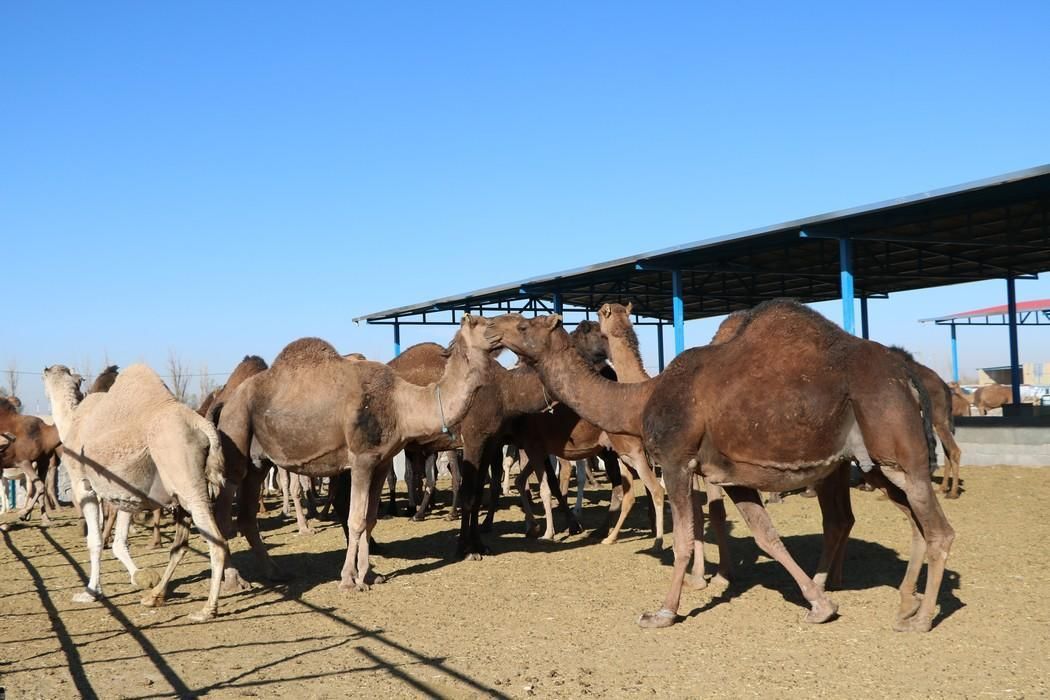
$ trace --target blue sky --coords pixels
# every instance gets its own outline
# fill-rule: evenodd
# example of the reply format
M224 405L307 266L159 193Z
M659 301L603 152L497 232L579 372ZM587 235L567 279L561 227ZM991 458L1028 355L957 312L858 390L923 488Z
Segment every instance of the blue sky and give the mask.
M349 319L363 313L826 211L950 185L1050 162L1050 104L1045 34L1050 18L1048 3L592 3L200 3L4 3L0 8L0 216L7 285L21 301L5 306L0 363L35 373L46 364L163 363L172 349L192 366L227 371L247 352L271 359L288 341L309 334L384 361L391 353L390 329L355 327ZM917 325L917 318L1004 302L1004 282L992 282L901 295L871 304L874 338L908 345L937 370L947 371L947 331ZM1006 362L1005 332L973 330L962 336L962 369ZM1042 328L1021 333L1022 360L1049 361ZM1018 284L1019 299L1050 298L1050 277ZM688 323L687 345L707 342L717 321ZM406 331L404 343L447 338L448 329ZM21 389L31 406L41 398L37 376L23 376ZM838 320L837 305L819 307Z

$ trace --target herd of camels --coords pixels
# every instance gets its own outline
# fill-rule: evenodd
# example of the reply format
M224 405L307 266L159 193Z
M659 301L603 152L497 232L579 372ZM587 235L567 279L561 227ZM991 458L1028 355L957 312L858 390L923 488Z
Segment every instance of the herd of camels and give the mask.
M553 537L552 495L573 533L581 530L547 455L573 460L601 457L613 487L607 543L615 541L634 500L633 480L640 479L651 497L655 549L663 547L665 498L671 505L674 562L671 586L660 608L638 618L642 628L668 627L677 621L682 587L703 588L711 577L730 578L725 496L734 502L759 547L792 575L809 605L806 622L826 622L838 612L826 589L841 581L845 549L854 520L850 502L851 477L883 491L911 524L912 541L894 626L899 631L928 631L933 623L945 565L954 536L933 488L936 439L947 457L943 489L947 498L959 496L958 451L951 417L970 410L970 400L902 350L851 336L816 312L792 301L776 300L728 316L710 344L683 352L655 377L645 371L628 305L608 304L569 334L559 316L464 316L450 345L415 345L386 365L343 353L316 337L293 341L270 364L249 355L197 412L177 401L158 375L145 365L108 369L84 395L80 377L63 365L50 366L42 374L55 425L21 414L14 400L0 399L0 465L24 471L33 495L23 512L56 507L50 485L57 457L69 474L73 501L85 519L90 579L73 600L88 604L104 595L99 564L108 529L113 529L113 550L150 606L163 604L172 575L187 548L191 521L210 548L211 578L207 602L192 618L200 621L217 615L220 593L245 585L230 559L227 541L243 534L267 578L283 576L261 538L258 522L261 489L272 465L309 478L330 477L331 504L345 528L347 547L339 588L364 592L384 578L371 569L372 536L395 455L403 450L414 474L421 472L429 455L448 450L462 451L455 475L460 521L456 557L476 561L489 552L485 542L499 498L504 445L518 446L523 456L516 484L523 492L531 475L539 482L547 519L545 537ZM760 494L807 490L816 494L824 529L823 553L812 578L796 563L776 532ZM176 529L167 567L160 576L136 566L127 545L133 513L173 506ZM709 515L719 552L717 574L705 571L704 517ZM508 369L496 359L502 348L517 354L518 364ZM527 498L523 496L530 534L540 535ZM487 516L479 522L486 483L491 489ZM924 592L916 591L923 562L927 568Z

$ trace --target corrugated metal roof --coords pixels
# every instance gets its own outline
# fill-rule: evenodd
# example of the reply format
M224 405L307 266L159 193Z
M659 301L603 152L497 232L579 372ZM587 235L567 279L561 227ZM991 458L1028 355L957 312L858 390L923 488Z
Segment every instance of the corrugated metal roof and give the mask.
M999 305L970 311L966 311L935 318L920 319L920 322L924 323L993 316L1000 316L1008 314L1008 305ZM1016 303L1016 312L1021 313L1050 311L1050 299L1020 302Z
M838 242L826 238L847 237L854 241L855 288L860 297L955 283L1050 271L1050 164L960 185L703 240L363 315L353 321L377 322L531 298L550 301L557 292L565 304L593 310L606 301L631 300L640 315L667 320L671 317L670 269L683 271L686 319L720 315L777 296L789 296L808 302L838 298L839 270ZM804 230L810 238L799 238Z

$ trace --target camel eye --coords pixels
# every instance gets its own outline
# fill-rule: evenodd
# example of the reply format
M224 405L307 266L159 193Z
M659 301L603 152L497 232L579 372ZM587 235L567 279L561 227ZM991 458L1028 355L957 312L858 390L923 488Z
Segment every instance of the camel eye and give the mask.
M524 323L519 323L517 329L520 331L524 332L526 329L526 324Z

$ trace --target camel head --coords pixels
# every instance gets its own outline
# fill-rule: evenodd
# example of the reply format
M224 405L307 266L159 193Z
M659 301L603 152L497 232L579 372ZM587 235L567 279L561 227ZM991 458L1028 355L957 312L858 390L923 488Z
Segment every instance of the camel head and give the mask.
M11 395L6 395L4 396L0 396L0 412L16 413L20 413L22 408L22 402L17 396Z
M84 398L80 388L83 381L82 376L73 372L67 367L63 365L54 365L44 369L43 376L45 391L50 399L65 394L72 393L78 402Z
M367 359L365 355L361 353L354 352L343 355L344 358L349 360L356 361L364 361Z
M562 326L561 316L556 314L528 319L518 313L511 313L489 319L485 335L493 342L509 349L527 362L535 362L545 353L569 344L568 335Z
M14 435L10 433L4 432L6 433L0 433L0 454L2 454L14 443L16 439Z
M630 318L634 304L629 303L625 306L617 303L607 303L602 305L598 312L599 321L601 333L607 337L622 338L629 339L636 336L633 331L633 325Z
M569 336L574 346L581 356L594 365L603 365L609 357L609 346L608 339L603 333L599 323L589 320L585 320L580 322ZM637 342L636 336L632 332L630 336Z
M473 315L465 313L462 318L459 329L453 341L453 345L463 342L463 348L469 351L482 352L488 354L495 350L499 347L498 343L491 340L487 333L487 320L483 317Z

